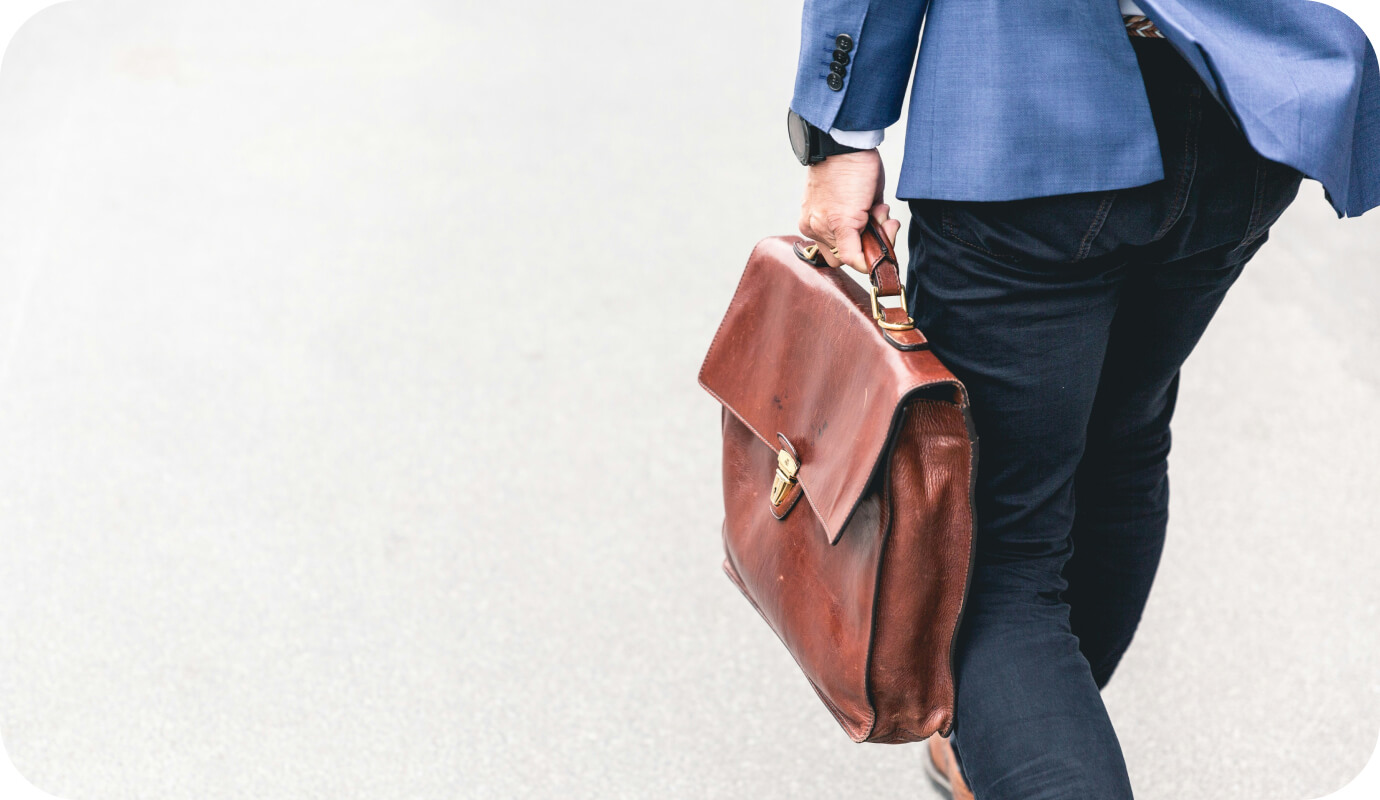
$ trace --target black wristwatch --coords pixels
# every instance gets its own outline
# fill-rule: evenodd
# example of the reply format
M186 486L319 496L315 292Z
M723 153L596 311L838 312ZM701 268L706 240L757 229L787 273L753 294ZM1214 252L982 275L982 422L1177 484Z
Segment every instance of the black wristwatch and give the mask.
M822 161L830 156L845 153L860 152L865 148L855 148L838 143L826 132L811 124L793 110L788 110L788 131L792 147L796 156L802 164L807 166Z

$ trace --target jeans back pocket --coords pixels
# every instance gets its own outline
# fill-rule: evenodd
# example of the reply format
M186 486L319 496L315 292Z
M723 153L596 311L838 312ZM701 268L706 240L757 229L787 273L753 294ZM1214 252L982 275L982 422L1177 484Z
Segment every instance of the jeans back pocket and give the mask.
M1017 265L1024 263L1076 263L1100 254L1109 249L1100 245L1098 238L1118 195L1118 191L1099 191L1000 202L944 201L939 202L940 231L946 238L1004 262Z

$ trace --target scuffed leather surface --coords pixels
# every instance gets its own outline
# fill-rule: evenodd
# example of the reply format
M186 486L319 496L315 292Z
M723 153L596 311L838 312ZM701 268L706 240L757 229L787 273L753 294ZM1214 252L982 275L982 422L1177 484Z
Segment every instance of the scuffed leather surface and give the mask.
M866 675L881 538L878 534L880 505L877 495L864 504L849 526L851 532L832 547L822 536L817 518L800 512L778 521L771 513L769 494L776 456L731 414L724 419L724 492L727 512L723 532L730 573L780 638L852 739L862 739L871 727L872 713L867 691Z
M967 588L972 547L973 519L971 503L972 447L963 410L954 404L922 399L907 403L905 418L889 460L888 503L892 516L882 559L871 679L878 716L869 740L896 743L918 741L936 732L949 732L954 712L954 686L951 668L951 650Z
M903 295L904 287L900 280L900 267L893 248L883 231L870 221L860 236L864 258L869 269L869 281L877 287L880 297L899 297ZM903 350L916 350L928 347L928 343L922 332L914 328L906 330L883 330L882 335L893 346ZM796 240L791 247L799 260L818 269L833 269L816 250L813 258L807 256L806 249L813 243L808 240ZM904 310L883 305L881 311L886 322L899 324L912 321Z
M952 644L967 590L973 535L971 496L974 449L963 388L929 351L900 351L884 340L871 316L867 292L838 271L815 269L796 258L789 238L772 238L758 244L702 369L699 380L722 404L725 569L785 645L834 716L854 741L909 742L951 729L953 718ZM774 517L769 498L776 465L777 432L788 438L800 459L800 485L814 513Z
M813 268L793 255L794 237L771 237L758 244L699 372L699 383L752 430L765 445L775 448L777 432L786 435L799 451L801 465L798 477L808 502L821 521L830 541L836 541L857 505L879 459L902 397L917 388L948 382L961 391L961 385L929 350L903 351L888 344L871 315L871 299L861 286L838 270Z

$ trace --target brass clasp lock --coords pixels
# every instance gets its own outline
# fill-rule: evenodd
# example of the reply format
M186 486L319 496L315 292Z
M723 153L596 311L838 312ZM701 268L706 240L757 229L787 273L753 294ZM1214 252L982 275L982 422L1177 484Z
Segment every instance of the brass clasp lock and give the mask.
M780 506L786 498L792 488L797 482L799 462L784 448L778 452L778 461L772 488L771 499L772 506Z

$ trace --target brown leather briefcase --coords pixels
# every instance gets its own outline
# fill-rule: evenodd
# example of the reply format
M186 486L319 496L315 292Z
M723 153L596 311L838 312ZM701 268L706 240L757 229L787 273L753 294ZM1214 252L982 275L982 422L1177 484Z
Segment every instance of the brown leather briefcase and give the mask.
M884 233L870 225L862 239L871 274L870 293L839 269L828 267L811 244L792 237L771 237L757 244L699 373L699 383L722 404L725 571L781 639L830 711L854 741L904 743L950 732L954 713L953 646L968 588L973 549L972 483L977 447L964 386L937 359L907 313L898 263Z

